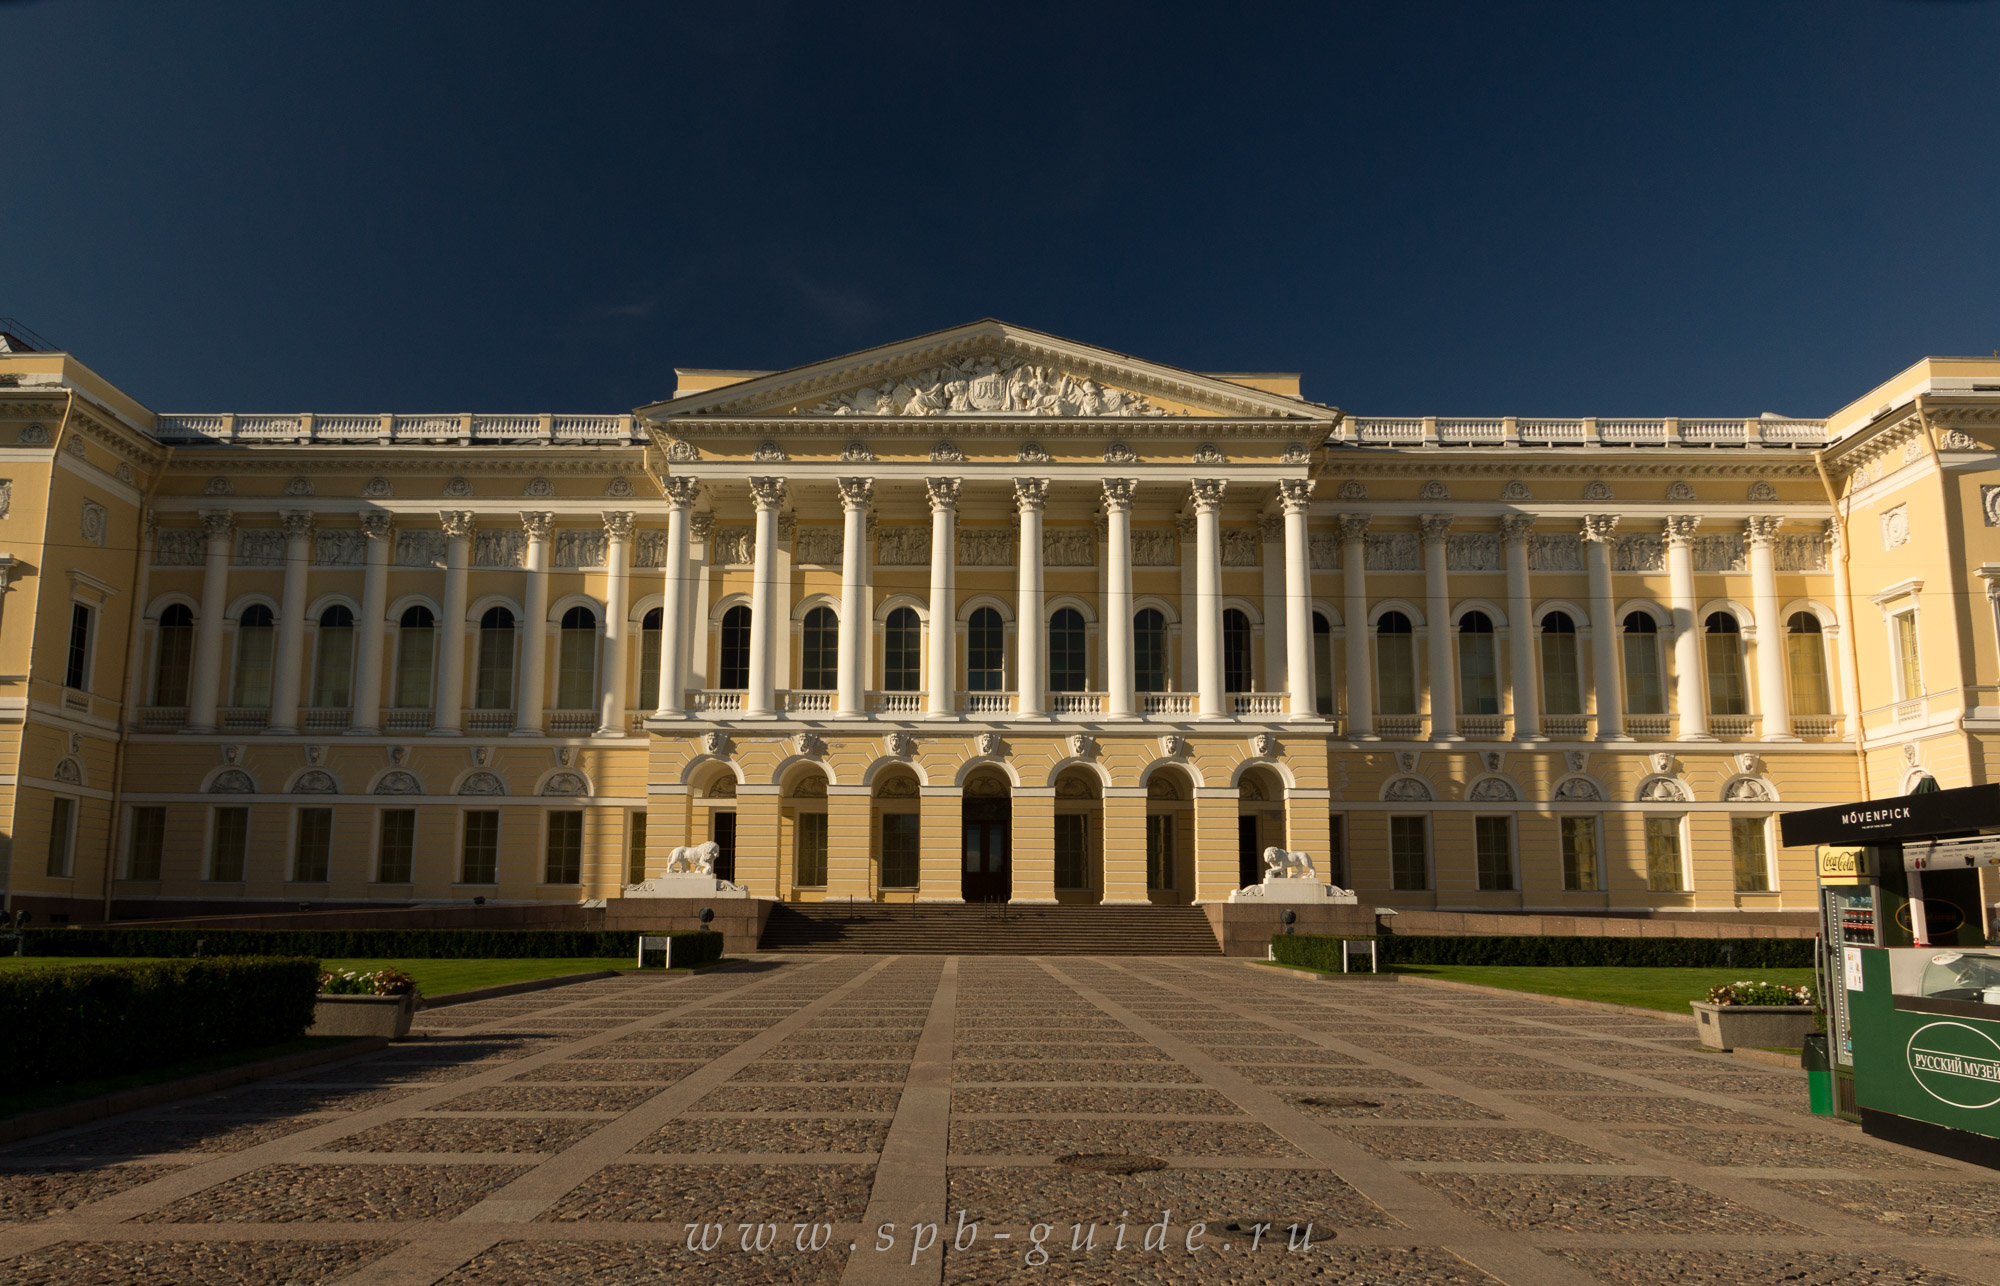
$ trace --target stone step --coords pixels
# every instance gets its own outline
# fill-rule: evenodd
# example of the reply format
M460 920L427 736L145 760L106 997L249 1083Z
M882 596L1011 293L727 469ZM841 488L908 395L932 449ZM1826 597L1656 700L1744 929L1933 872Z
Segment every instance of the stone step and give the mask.
M993 905L893 906L871 903L786 904L773 909L758 947L765 951L986 954L1218 955L1221 950L1204 912L1196 907L1136 906L1132 907L1072 906L1009 907L1003 916Z

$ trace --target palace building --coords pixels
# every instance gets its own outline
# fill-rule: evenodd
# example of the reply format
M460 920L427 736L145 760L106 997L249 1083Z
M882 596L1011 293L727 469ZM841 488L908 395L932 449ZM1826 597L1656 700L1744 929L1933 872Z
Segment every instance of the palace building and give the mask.
M610 414L156 414L67 353L0 338L0 771L5 903L44 922L307 907L594 903L664 873L672 848L716 841L720 872L760 898L812 901L1210 904L1258 878L1263 847L1301 850L1366 902L1412 910L1794 918L1816 906L1812 854L1779 847L1775 816L1786 809L1994 780L2000 741L2000 359L1927 358L1823 419L1377 418L1306 399L1297 375L1194 373L991 320L784 371L684 370L664 401Z

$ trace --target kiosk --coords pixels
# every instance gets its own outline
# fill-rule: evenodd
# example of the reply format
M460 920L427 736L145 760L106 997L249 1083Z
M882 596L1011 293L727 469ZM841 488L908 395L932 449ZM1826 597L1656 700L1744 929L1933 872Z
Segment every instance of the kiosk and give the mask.
M1820 968L1838 1115L1859 1122L1868 1134L1961 1159L2000 1167L2000 994L2000 951L1987 947L1993 926L1982 888L1985 869L2000 863L1999 783L1791 813L1780 820L1785 845L1817 845L1822 925Z

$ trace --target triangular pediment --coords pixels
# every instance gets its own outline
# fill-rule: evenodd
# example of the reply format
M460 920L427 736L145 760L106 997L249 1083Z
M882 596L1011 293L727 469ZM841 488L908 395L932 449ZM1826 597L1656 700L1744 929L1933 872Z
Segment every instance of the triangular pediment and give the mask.
M1333 408L989 319L789 370L753 375L638 409L638 415L656 422L685 418L1021 418L1116 419L1176 417L1336 421L1340 413Z

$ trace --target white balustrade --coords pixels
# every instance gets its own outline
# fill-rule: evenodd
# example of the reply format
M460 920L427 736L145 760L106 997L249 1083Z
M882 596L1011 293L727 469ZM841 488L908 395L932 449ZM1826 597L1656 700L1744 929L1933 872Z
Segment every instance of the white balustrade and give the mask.
M1553 715L1543 714L1540 719L1541 731L1551 740L1582 740L1588 738L1590 719L1584 715ZM1637 725L1645 716L1627 720L1635 735L1644 735L1637 732Z
M836 694L833 690L786 690L782 693L784 710L788 712L809 713L820 713L833 711Z
M261 730L268 725L270 712L268 708L226 708L219 711L220 729L227 731L250 730Z
M1424 717L1420 715L1376 715L1376 730L1384 740L1415 740L1421 738L1424 727Z
M374 441L382 436L384 429L384 418L378 415L323 415L314 417L313 439L323 441Z
M1012 714L1014 707L1015 694L1011 692L961 692L959 696L960 708L969 714L996 715Z
M1106 693L1052 692L1047 696L1049 713L1056 715L1095 715L1103 713L1105 707Z
M548 710L546 714L546 726L552 735L590 735L598 725L598 713L594 710Z
M156 418L154 436L168 442L227 441L229 418L222 415L161 415Z
M300 713L302 730L309 732L342 731L352 724L352 711L345 707L302 708Z
M1803 738L1827 740L1840 738L1843 719L1838 716L1806 716L1794 715L1792 721L1794 733Z
M465 709L462 713L462 727L469 733L507 733L513 730L517 722L515 712L511 709Z
M142 729L149 731L166 731L177 730L185 725L187 714L186 707L152 707L141 709L139 713L139 724Z
M869 694L869 710L884 713L907 714L921 714L925 708L925 693L919 692L897 691L893 692L875 691Z
M1599 420L1598 425L1599 438L1605 445L1666 445L1669 440L1666 421L1654 419L1618 419L1614 420Z
M1499 419L1440 419L1436 421L1439 445L1502 445L1504 441L1504 422Z
M689 704L690 710L698 712L737 712L742 711L745 693L741 689L723 690L710 689L694 693Z
M1581 419L1518 419L1516 428L1518 440L1524 445L1544 445L1548 446L1583 445L1586 439L1585 425Z
M1758 434L1764 443L1816 447L1825 445L1828 440L1824 421L1802 420L1762 420L1757 422Z
M1233 714L1240 716L1275 718L1286 713L1286 699L1283 693L1236 693L1231 696Z
M1504 738L1507 721L1505 716L1495 715L1461 715L1458 722L1459 732L1469 740L1499 740Z
M1423 441L1423 421L1419 418L1392 419L1374 418L1351 418L1346 422L1351 425L1357 441L1364 445L1406 444L1419 446Z
M1743 420L1685 419L1680 421L1680 438L1683 443L1693 446L1737 446L1746 445L1748 441Z
M422 732L430 729L434 721L433 711L426 709L390 709L383 712L381 729L386 732Z
M1193 713L1195 694L1186 692L1167 693L1141 693L1144 714L1148 716L1184 716Z
M1758 719L1754 716L1725 716L1711 715L1708 720L1709 730L1717 739L1734 741L1747 740L1755 736Z

